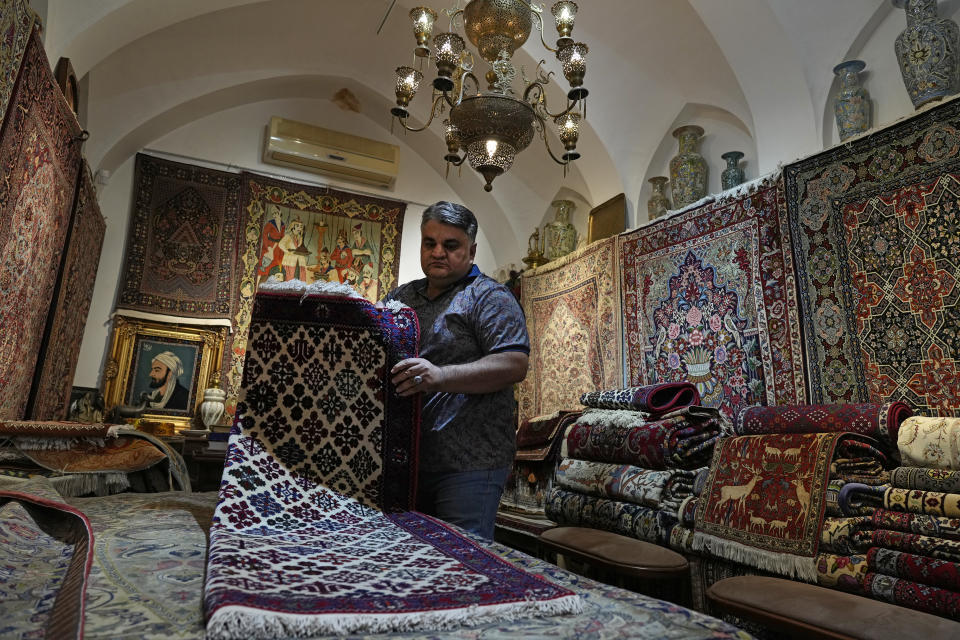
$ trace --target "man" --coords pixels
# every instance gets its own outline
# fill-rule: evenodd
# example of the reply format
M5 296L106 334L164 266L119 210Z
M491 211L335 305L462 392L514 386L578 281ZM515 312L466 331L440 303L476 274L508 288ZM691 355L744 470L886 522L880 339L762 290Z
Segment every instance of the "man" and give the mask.
M374 264L378 256L376 247L373 242L363 235L362 223L358 223L352 227L352 231L353 241L350 248L354 259L358 256L363 257L364 264Z
M150 387L154 390L147 393L150 408L177 410L188 410L189 393L187 389L179 383L179 378L183 373L184 369L180 358L170 351L164 351L153 358L150 371Z
M283 253L281 264L285 280L300 279L306 281L306 263L305 256L310 254L303 246L304 236L304 223L298 219L293 219L287 231L276 245Z
M515 455L514 403L512 385L524 379L528 365L529 343L523 312L510 291L478 270L475 264L477 218L464 206L440 201L424 211L421 224L421 267L426 277L401 286L386 297L411 306L418 314L421 336L420 357L401 360L391 371L393 383L401 397L423 392L418 493L418 509L492 540L497 507Z

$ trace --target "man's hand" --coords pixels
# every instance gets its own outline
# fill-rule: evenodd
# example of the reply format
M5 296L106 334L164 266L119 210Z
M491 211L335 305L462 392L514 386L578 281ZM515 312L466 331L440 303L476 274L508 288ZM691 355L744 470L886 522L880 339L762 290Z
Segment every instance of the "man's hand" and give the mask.
M443 380L442 370L424 358L408 358L397 363L391 370L392 382L396 387L398 395L404 397L423 392L430 392L438 390Z

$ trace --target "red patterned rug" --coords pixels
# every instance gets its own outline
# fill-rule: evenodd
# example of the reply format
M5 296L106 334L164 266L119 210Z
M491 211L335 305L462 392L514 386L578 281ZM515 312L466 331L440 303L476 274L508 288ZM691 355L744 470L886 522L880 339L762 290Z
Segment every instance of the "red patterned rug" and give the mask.
M28 414L32 418L38 420L55 420L65 418L67 411L82 339L92 298L106 225L99 208L89 167L85 164L76 198L66 254L59 279L53 312L39 361L38 377Z
M30 9L28 0L5 0L2 4L3 9L0 13L0 32L3 36L0 40L0 120L6 114L8 103L14 88L28 41L34 25L35 13Z
M531 346L529 371L519 390L519 421L560 410L575 410L581 408L579 399L583 393L600 389L616 389L622 385L622 350L620 330L621 316L618 278L619 268L615 238L595 242L582 250L524 274L522 288L522 304L526 317Z
M897 444L899 428L905 419L912 415L910 408L902 402L894 402L883 405L866 404L778 406L772 407L756 406L746 408L739 413L734 425L735 432L739 435L753 435L781 433L853 432L874 438L895 449Z
M0 186L0 343L0 419L23 418L29 398L61 262L81 161L78 123L54 81L37 29L30 38L0 137L0 170L5 177Z
M960 416L960 262L960 230L957 211L960 206L960 102L950 101L872 134L785 167L788 217L797 258L797 283L803 307L805 357L813 403L833 403L905 401L920 415Z
M696 516L695 548L703 553L812 582L817 580L816 558L821 533L827 485L834 456L846 455L844 441L857 441L860 436L840 433L782 434L726 438L717 446Z
M618 238L622 268L628 383L638 385L685 381L695 383L705 406L718 408L731 420L740 408L753 404L803 404L806 399L800 349L798 302L789 278L794 268L783 203L783 184L779 176L762 181L742 194L723 198L649 224Z

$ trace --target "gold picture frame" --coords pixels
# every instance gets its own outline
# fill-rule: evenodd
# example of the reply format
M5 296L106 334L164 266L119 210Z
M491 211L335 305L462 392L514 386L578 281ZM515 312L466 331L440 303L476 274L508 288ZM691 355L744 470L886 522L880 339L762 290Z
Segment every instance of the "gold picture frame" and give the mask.
M607 238L623 232L626 228L626 203L625 194L621 193L592 209L588 218L588 243Z
M191 428L207 387L218 386L227 327L172 324L117 315L113 317L113 330L110 351L103 377L103 388L106 413L118 405L137 406L146 403L147 408L135 423L140 428L162 435L171 435Z

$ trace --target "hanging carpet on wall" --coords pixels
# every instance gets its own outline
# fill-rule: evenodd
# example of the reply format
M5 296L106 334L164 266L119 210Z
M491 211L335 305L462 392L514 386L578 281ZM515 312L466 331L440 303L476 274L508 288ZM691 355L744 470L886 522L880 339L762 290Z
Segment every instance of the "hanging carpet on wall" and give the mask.
M622 274L628 383L639 385L687 381L696 384L704 406L718 408L731 421L740 408L753 404L803 404L806 400L800 348L798 305L792 279L793 261L785 215L782 178L776 175L740 188L735 193L643 226L618 238L618 248L623 267Z
M244 172L242 176L242 205L246 219L242 234L245 240L240 252L240 279L237 304L233 322L232 363L224 365L227 415L232 416L241 382L254 294L261 283L297 280L309 283L347 283L371 302L378 300L398 284L402 224L407 203L360 195L328 188L285 181Z
M0 419L14 419L23 417L31 390L49 312L52 304L81 163L78 123L54 81L39 35L36 29L30 38L0 137L0 170L6 178L0 184L0 341Z
M583 393L603 389L619 389L622 385L622 368L621 319L618 278L619 262L617 258L615 237L594 243L579 251L524 274L522 288L522 303L531 340L530 364L527 376L519 387L519 421L560 410L576 410L581 408L579 399Z
M417 459L418 401L394 395L388 370L400 359L417 355L417 320L411 309L380 309L358 298L260 292L255 300L238 417L230 442L219 501L212 524L204 600L209 638L267 638L446 628L498 618L579 611L581 601L573 593L514 567L439 521L412 511Z
M12 94L28 42L36 17L27 0L0 0L0 34L4 34L0 41L0 124L6 113L10 98Z
M797 283L802 304L805 352L812 403L827 403L905 401L920 415L960 416L960 250L960 101L951 101L895 125L785 167L788 216L797 259Z
M74 209L66 254L57 287L56 299L39 362L35 390L28 413L34 420L58 420L66 417L81 344L93 293L106 225L98 205L90 170L85 161Z

